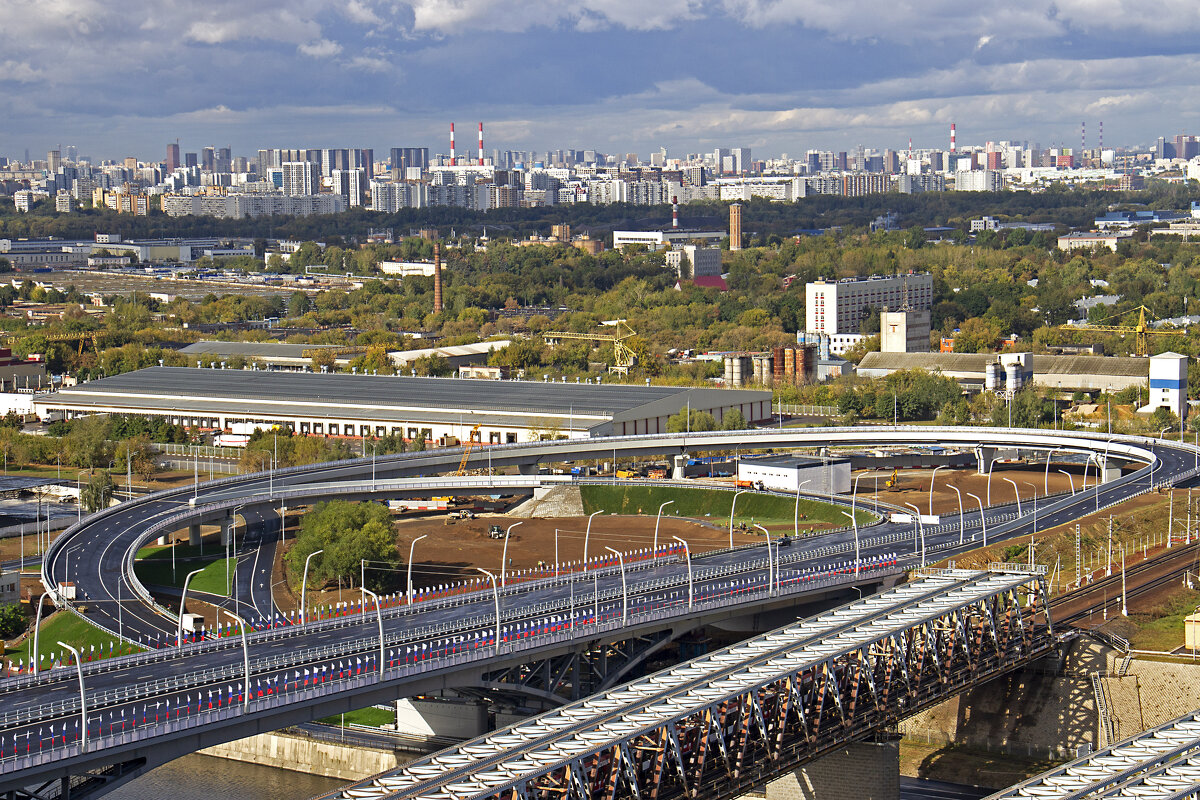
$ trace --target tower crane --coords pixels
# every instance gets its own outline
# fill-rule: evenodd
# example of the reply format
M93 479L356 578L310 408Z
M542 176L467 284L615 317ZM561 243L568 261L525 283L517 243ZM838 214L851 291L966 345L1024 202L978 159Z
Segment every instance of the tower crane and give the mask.
M625 344L626 340L636 336L636 332L627 324L626 320L622 319L616 322L616 334L581 333L561 331L548 331L543 334L543 338L548 343L556 343L567 340L579 340L597 343L612 343L614 348L614 364L610 366L610 372L624 375L628 375L630 369L638 364L637 355Z
M1135 334L1135 353L1139 356L1148 356L1148 346L1147 339L1151 336L1181 336L1186 335L1187 331L1179 330L1162 330L1150 328L1147 322L1146 312L1150 310L1145 305L1140 305L1130 311L1112 315L1101 320L1118 319L1136 311L1138 315L1137 324L1131 325L1089 324L1078 326L1058 326L1058 330L1078 332L1096 332L1117 333L1123 336L1130 333Z

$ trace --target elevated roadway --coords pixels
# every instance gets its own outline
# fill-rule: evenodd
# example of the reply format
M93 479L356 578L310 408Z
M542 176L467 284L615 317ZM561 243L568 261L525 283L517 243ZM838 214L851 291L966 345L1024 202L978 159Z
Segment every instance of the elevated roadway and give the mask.
M501 671L633 637L655 637L658 644L702 624L744 616L796 612L797 601L852 584L884 584L902 570L975 546L983 533L978 513L961 527L957 520L935 526L881 524L859 532L857 547L852 530L804 540L792 548L742 547L688 561L677 550L634 565L597 564L586 572L508 587L501 596L475 583L450 597L409 607L394 600L384 610L300 626L273 627L251 635L86 665L82 671L88 709L81 708L73 669L0 680L0 792L60 778L64 787L109 786L186 751L402 695L487 681ZM52 546L42 573L47 586L73 581L92 621L136 639L161 642L178 624L169 611L159 608L131 572L137 548L168 531L252 513L266 529L279 504L305 504L336 497L375 498L452 493L520 493L544 482L545 477L416 478L455 469L461 452L407 454L243 476L149 496L96 514L65 532ZM1038 529L1195 476L1197 452L1189 446L1149 439L1060 432L920 427L795 429L597 439L492 447L471 456L471 468L510 466L534 473L537 464L620 455L665 455L712 450L912 444L977 447L985 460L990 449L1013 447L1060 451L1142 463L1141 468L1084 492L1049 499L1038 508ZM1035 527L1031 514L1000 507L985 511L989 541L1026 533Z

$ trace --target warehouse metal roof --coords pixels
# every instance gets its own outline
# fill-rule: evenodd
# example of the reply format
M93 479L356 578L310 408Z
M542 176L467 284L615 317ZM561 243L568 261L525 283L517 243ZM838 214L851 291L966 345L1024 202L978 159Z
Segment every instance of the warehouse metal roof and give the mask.
M400 419L418 412L436 412L456 417L461 413L508 412L524 416L546 412L621 419L637 409L637 416L658 416L664 411L674 414L691 398L693 407L703 408L716 402L725 406L769 400L771 392L750 390L721 390L672 386L560 383L536 381L490 381L450 378L431 378L184 368L153 367L72 386L39 399L39 403L51 408L94 409L135 408L172 409L185 413L260 414L293 414L302 409L314 409L322 416L377 414L382 417Z
M180 349L179 352L188 355L242 356L257 358L285 358L301 360L309 360L303 354L305 350L336 347L338 345L322 345L269 342L232 342L207 340L197 342Z
M976 373L982 378L986 366L998 360L996 354L978 353L895 353L873 352L865 355L859 366L859 370L882 370L923 369L930 372L939 371L947 374ZM1149 360L1145 358L1074 355L1033 355L1033 370L1036 379L1057 376L1095 375L1144 378L1149 374Z

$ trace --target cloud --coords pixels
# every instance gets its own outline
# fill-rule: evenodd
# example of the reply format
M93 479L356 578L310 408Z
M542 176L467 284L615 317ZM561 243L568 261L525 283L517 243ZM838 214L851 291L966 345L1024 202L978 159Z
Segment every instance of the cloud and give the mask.
M410 0L415 31L434 32L448 35L469 29L517 32L537 27L550 27L564 24L585 31L599 30L612 26L638 31L668 29L703 16L700 0L663 0L648 4L641 0L588 0L571 3L551 0Z
M342 9L342 13L350 20L359 24L375 26L382 25L384 21L372 8L359 0L349 0Z
M10 60L0 62L0 82L8 81L10 82L27 83L39 80L43 74L40 70L34 69L29 63Z
M316 41L305 44L299 45L299 51L305 55L316 58L329 58L341 52L342 46L336 42L326 39Z

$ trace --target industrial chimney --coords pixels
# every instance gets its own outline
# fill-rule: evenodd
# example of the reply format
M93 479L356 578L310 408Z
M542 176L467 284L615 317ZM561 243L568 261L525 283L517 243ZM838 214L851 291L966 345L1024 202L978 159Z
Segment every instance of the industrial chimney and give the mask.
M952 155L956 153L956 124L952 122L950 132L950 152Z
M483 133L483 123L480 121L478 131L478 166L484 166L484 156Z
M679 213L678 200L677 196L672 196L672 229L678 229L679 225Z
M455 133L454 124L453 121L450 125L450 166L456 166L455 147Z
M742 208L740 204L735 203L730 205L729 228L729 251L736 251L742 249L742 225L741 212Z
M433 251L434 255L434 313L439 313L443 310L442 289L441 261L440 252L440 243L435 242Z

